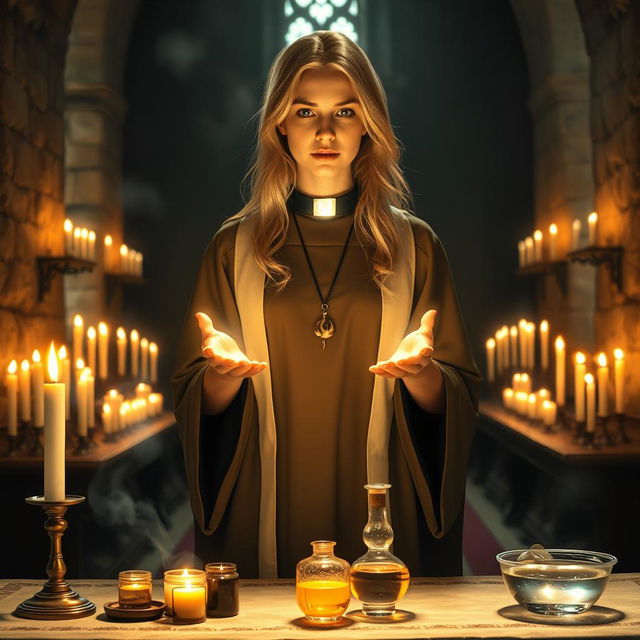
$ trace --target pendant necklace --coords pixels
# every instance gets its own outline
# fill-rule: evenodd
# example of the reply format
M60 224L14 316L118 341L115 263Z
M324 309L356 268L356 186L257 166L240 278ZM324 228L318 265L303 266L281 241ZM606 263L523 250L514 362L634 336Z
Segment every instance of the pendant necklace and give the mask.
M353 229L353 222L350 227L332 283L326 298L323 298L307 249L302 236L296 215L294 212L293 217L310 270L321 301L321 308L322 316L314 323L314 332L322 341L322 349L324 350L326 346L326 340L332 337L335 332L335 324L328 314L329 304L329 299L333 291L346 251Z

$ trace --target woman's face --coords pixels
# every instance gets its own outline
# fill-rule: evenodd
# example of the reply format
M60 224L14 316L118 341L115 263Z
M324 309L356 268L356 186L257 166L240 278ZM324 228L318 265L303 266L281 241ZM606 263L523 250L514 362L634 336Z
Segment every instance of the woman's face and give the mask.
M361 116L360 105L356 101L350 81L344 73L331 67L324 67L317 69L308 69L303 72L296 87L294 100L286 117L278 126L280 133L287 136L289 149L297 165L298 175L296 186L300 191L317 196L333 196L346 192L353 187L351 164L358 152L362 137L366 132ZM331 155L317 153L322 150L335 152Z

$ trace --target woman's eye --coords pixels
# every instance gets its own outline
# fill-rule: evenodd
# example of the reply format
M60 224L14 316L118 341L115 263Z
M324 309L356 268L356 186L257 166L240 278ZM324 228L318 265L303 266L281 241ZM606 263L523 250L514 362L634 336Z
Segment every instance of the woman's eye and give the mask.
M297 111L298 116L299 115L301 115L301 112L310 112L311 110L306 108L302 108ZM303 115L300 117L308 117L304 115Z
M338 111L341 112L345 111L350 112L350 113L345 116L341 116L344 117L350 117L354 115L355 115L355 111L353 109L344 107L346 108L343 108Z
M344 107L340 109L337 113L342 113L341 117L351 117L356 114L353 109ZM299 117L306 118L311 116L306 115L302 112L309 112L309 115L313 113L310 109L306 108L301 108L296 112ZM345 113L342 112L349 112Z

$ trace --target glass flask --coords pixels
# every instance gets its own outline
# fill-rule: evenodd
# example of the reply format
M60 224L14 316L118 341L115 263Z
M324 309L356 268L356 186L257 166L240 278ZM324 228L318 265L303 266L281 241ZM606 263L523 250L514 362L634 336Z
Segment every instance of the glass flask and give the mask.
M390 553L389 548L393 540L393 531L387 518L387 494L390 484L369 484L364 486L368 493L368 521L363 531L363 539L369 550L352 564L350 574L352 595L363 603L362 611L366 615L374 617L393 616L397 602L404 596L408 588L410 579L408 569L402 561Z
M308 620L317 623L330 623L339 621L346 610L350 599L349 580L349 563L335 556L333 550L335 542L326 540L312 541L313 555L298 562L296 569L296 598L299 606Z

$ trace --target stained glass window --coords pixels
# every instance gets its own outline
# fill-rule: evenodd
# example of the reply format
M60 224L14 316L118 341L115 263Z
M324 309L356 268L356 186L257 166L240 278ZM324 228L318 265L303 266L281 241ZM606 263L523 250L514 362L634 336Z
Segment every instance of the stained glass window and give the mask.
M286 22L285 33L285 44L289 44L298 38L318 30L328 30L342 32L356 42L358 41L358 30L360 14L359 9L359 0L284 0L284 14Z

